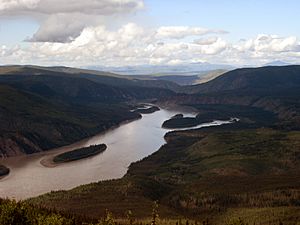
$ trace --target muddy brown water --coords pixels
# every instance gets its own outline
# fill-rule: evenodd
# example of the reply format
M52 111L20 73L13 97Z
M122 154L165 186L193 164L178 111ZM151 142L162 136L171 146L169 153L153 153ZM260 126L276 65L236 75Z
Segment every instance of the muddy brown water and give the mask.
M165 143L164 136L168 130L161 127L163 122L176 114L182 112L171 110L167 110L163 109L151 114L146 114L140 119L122 125L106 132L70 145L49 151L32 155L15 157L4 159L0 159L0 164L10 167L10 174L0 180L0 198L10 197L18 200L36 196L55 190L66 190L81 185L108 179L120 178L124 176L130 163L137 161L151 154L156 151ZM46 166L51 159L56 155L60 153L78 148L101 143L107 144L107 150L96 156L68 163L60 164L54 167L50 165ZM230 122L226 121L215 121L215 122L202 125L197 127L206 126L215 126ZM185 116L192 116L192 113L184 113Z

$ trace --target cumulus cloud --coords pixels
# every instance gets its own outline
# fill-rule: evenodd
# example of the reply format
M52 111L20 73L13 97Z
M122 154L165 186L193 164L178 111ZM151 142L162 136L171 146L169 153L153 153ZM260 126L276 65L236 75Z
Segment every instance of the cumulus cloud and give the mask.
M165 27L160 27L157 31L156 36L157 38L176 39L182 39L188 36L199 36L212 33L221 34L227 33L226 31L220 30L207 29L199 27L178 26L163 26Z
M261 64L275 60L281 60L291 62L300 62L300 41L295 37L282 37L275 35L261 35L248 39L242 39L237 42L230 42L224 39L222 35L203 37L199 38L198 35L209 35L210 33L202 32L197 35L187 36L185 33L184 38L175 38L170 39L170 35L156 35L166 28L159 27L147 29L135 23L126 23L112 30L104 24L82 27L82 31L79 34L70 32L69 37L74 37L67 41L55 42L30 42L25 45L10 47L0 44L0 61L5 64L30 64L53 65L83 66L90 65L122 66L133 65L158 64L166 64L173 65L206 61L213 63L221 63L238 65ZM66 30L67 28L63 26L55 29L56 30ZM64 37L59 35L51 38L55 39ZM45 38L49 37L52 32L50 31ZM41 35L38 39L42 39Z
M299 43L297 39L298 38L294 36L286 37L280 37L276 35L269 35L261 34L256 37L248 40L241 40L241 43L235 47L240 51L244 51L261 52L279 52L298 51L299 49Z
M218 37L210 37L206 38L202 38L194 40L193 44L194 43L200 45L209 45L213 44L218 41Z
M43 42L69 42L78 37L84 28L88 26L92 26L102 24L105 18L120 15L124 16L142 9L144 6L143 0L63 0L0 0L0 16L11 17L28 17L37 21L40 25L38 31L30 38L26 41Z
M69 42L73 40L80 35L80 34L85 27L86 25L85 21L89 19L84 16L81 16L81 20L77 20L75 19L79 16L75 14L70 15L62 14L57 14L51 16L43 22L35 34L33 34L32 38L27 39L26 41L35 42ZM63 21L65 22L60 22Z

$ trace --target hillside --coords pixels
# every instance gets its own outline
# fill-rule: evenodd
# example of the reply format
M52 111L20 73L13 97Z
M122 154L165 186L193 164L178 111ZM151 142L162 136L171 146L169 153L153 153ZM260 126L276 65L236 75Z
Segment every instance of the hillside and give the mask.
M75 104L65 101L56 101L50 100L42 96L27 92L22 91L6 85L0 85L0 121L1 125L0 132L0 152L2 156L11 156L26 153L28 154L72 143L86 137L93 135L121 122L127 120L139 118L139 114L129 112L130 108L124 104L100 103L91 105L83 104Z
M99 83L117 87L133 87L156 88L162 88L166 89L177 90L179 86L175 83L170 81L139 78L135 78L130 76L120 75L112 73L106 72L83 69L72 68L68 67L51 67L29 66L4 66L0 68L0 75L7 75L38 76L65 76L73 78L84 78Z
M171 90L164 88L169 83L151 81L137 80L110 73L63 67L14 66L9 66L5 67L0 67L0 120L1 124L0 133L0 156L10 156L27 153L28 154L45 150L71 143L103 131L124 121L135 119L140 117L139 113L130 112L131 108L129 102L142 101L145 99L154 99L168 97L174 94Z
M231 107L240 106L244 106L256 108L273 113L275 115L281 120L283 121L279 126L285 127L288 129L298 129L300 125L300 66L284 66L282 67L271 67L251 68L239 69L228 72L206 83L192 86L181 87L181 92L185 92L182 94L178 93L177 96L166 99L169 104L174 103L180 104L204 106L203 112L205 111L205 107L209 106L214 111L223 106L228 109Z
M231 91L235 91L240 90L244 92L255 93L258 91L274 93L277 91L289 90L291 88L299 88L300 84L300 66L284 66L280 67L279 66L275 67L246 68L233 70L223 74L212 80L203 84L185 87L185 92L190 94L211 93Z
M103 181L81 186L68 191L53 192L28 200L31 204L91 218L99 218L105 214L105 209L109 209L118 218L124 218L124 213L131 209L137 218L147 218L152 210L154 201L158 200L160 218L190 218L201 221L208 218L213 224L224 224L226 219L240 217L249 224L269 224L274 223L294 224L300 220L299 215L300 164L299 160L300 138L299 128L300 96L299 73L300 67L268 67L252 69L239 69L224 74L206 83L200 85L180 87L185 93L175 93L162 82L164 88L147 86L153 81L139 80L92 74L76 73L76 69L55 68L56 71L40 71L31 75L32 68L0 75L0 117L1 129L0 148L2 156L9 156L34 153L67 144L105 130L124 121L139 118L140 114L133 112L130 102L136 102L148 99L155 99L166 104L179 104L191 107L198 111L197 120L205 121L220 118L238 117L240 121L236 123L219 127L171 132L165 136L167 143L156 152L138 162L131 164L126 175L122 179Z
M203 83L205 83L225 73L227 70L222 69L219 69L215 70L201 71L185 72L181 72L179 71L171 73L159 73L155 74L139 75L132 75L127 77L133 78L150 80L154 80L169 81L177 84L178 86L177 87L172 85L170 88L175 91L180 91L181 89L179 86L183 86L192 85Z
M115 102L128 101L136 99L141 99L163 97L171 96L173 92L165 89L155 88L149 88L136 86L128 87L119 87L101 83L95 82L89 79L84 78L55 75L47 75L45 74L40 76L28 75L29 76L13 75L0 76L0 83L7 84L21 90L37 94L52 99L60 99L68 101L83 102L85 103L90 102Z
M286 215L276 214L276 220L288 221L290 225L299 219L293 211L298 210L299 188L299 159L300 139L299 132L292 132L286 133L268 129L260 129L237 131L233 131L229 128L212 129L189 131L184 131L169 133L166 137L168 144L161 147L159 151L144 159L131 165L127 174L124 178L117 180L100 182L82 186L69 191L52 192L30 200L29 202L43 206L53 207L60 210L73 212L79 215L88 215L94 217L101 217L105 208L111 210L116 217L122 217L125 211L129 209L139 218L144 218L151 209L153 200L159 200L159 212L161 218L188 217L201 220L208 218L216 224L222 224L226 218L236 215L241 215L247 222L267 224L271 221L263 220L264 216L269 217L274 213L285 209ZM261 216L255 219L251 215L256 214Z
M164 97L160 100L167 104L179 104L191 106L198 111L197 119L202 120L210 120L216 118L224 118L237 117L241 120L236 123L219 127L171 132L165 136L167 144L162 146L158 151L138 162L131 164L127 173L122 179L100 182L81 186L69 191L61 191L49 193L28 201L41 206L48 206L65 211L70 211L79 215L87 215L93 217L103 216L99 209L109 209L118 217L123 218L124 212L129 209L133 211L138 218L145 218L151 209L153 200L159 200L159 210L161 218L172 218L185 217L202 220L207 218L214 224L225 224L228 218L237 216L242 218L248 224L277 224L280 220L284 224L295 224L299 219L299 192L300 188L299 177L300 172L299 151L300 147L299 118L299 66L290 67L271 67L251 69L241 69L226 73L213 80L201 85L182 87L191 92L197 89L193 94L178 94L168 97Z
M206 73L199 75L198 81L197 79L194 83L195 84L200 84L205 83L216 78L221 75L227 72L229 70L220 69L218 70L207 71Z

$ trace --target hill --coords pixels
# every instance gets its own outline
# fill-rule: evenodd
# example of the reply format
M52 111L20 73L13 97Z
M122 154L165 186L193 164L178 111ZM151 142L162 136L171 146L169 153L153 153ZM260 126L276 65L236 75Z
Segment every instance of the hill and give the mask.
M6 66L0 67L0 75L7 75L38 76L65 76L75 78L82 78L91 80L91 81L116 87L128 87L161 88L175 90L177 90L178 86L176 83L169 81L160 81L149 79L138 78L134 78L130 76L120 75L108 72L89 70L85 69L81 69L66 67L48 67L32 66Z
M153 201L159 201L159 213L162 218L190 218L197 221L208 220L214 224L228 224L228 218L242 217L243 222L239 221L231 224L296 224L299 220L300 170L300 113L300 66L295 66L238 69L228 72L208 82L198 85L181 87L171 82L140 80L119 77L113 74L103 75L81 70L61 68L44 69L36 68L22 68L18 71L6 72L0 76L0 106L1 140L0 144L1 154L7 156L25 153L31 153L70 143L108 128L126 120L139 118L140 114L132 112L130 102L153 98L166 104L175 104L188 105L198 111L197 119L206 120L235 117L240 118L239 122L219 127L171 132L165 136L166 142L158 151L136 163L131 164L126 175L122 179L103 181L81 186L68 191L53 192L28 200L31 204L91 218L99 218L104 215L105 209L109 209L117 218L124 218L124 213L130 210L139 218L147 218L153 207Z
M170 97L174 92L166 88L170 82L163 82L133 79L110 73L63 67L16 66L7 66L5 67L0 67L0 120L1 124L0 133L0 155L6 157L25 153L28 154L41 151L68 144L103 131L126 120L136 119L140 117L138 113L129 111L132 109L130 102L141 101L148 99L154 99L166 97Z
M300 66L284 66L280 67L275 67L246 68L233 70L223 74L212 80L203 84L186 87L185 88L186 93L194 94L205 93L209 93L231 91L237 91L248 92L253 93L259 91L257 94L269 92L284 91L288 90L291 88L299 88L300 84Z
M1 156L9 156L27 153L28 154L53 148L71 143L105 130L110 127L119 124L121 121L139 118L139 114L130 112L130 107L121 102L117 104L110 102L99 102L96 104L76 104L71 102L59 100L54 101L53 99L44 97L33 93L23 91L7 85L0 85L0 121L1 125L0 132L0 152Z
M82 186L69 191L52 192L28 201L41 206L53 207L63 211L70 211L79 215L87 215L93 217L103 216L103 209L110 209L116 217L123 217L125 211L129 209L139 218L145 218L151 209L153 200L159 200L159 212L161 218L187 217L200 220L207 218L214 224L224 224L226 219L235 215L239 215L251 224L256 223L266 224L279 219L291 225L300 219L295 211L299 212L299 165L299 132L284 132L268 129L250 129L234 131L228 128L173 132L166 136L167 144L163 146L155 153L139 162L131 164L128 172L124 178L111 181L105 181ZM280 214L280 209L286 212L285 216ZM261 215L257 218L253 218L254 214ZM276 214L276 219L272 217Z
M209 107L211 111L216 112L219 108L224 106L227 111L231 107L242 106L250 107L270 112L277 116L283 122L279 125L288 129L298 129L300 125L300 66L284 66L282 67L271 67L251 68L239 69L228 72L206 83L190 86L181 87L181 94L179 93L174 97L168 98L165 102L172 103L183 104L195 106L199 109L203 106L203 113L205 113L205 107Z

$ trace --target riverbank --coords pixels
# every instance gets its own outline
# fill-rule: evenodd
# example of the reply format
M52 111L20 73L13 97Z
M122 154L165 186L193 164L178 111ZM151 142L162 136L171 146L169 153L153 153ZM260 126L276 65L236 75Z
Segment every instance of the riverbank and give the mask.
M284 167L285 163L293 153L299 149L299 132L286 132L269 129L263 129L233 130L225 126L221 128L211 128L200 130L193 130L169 132L166 136L167 144L163 145L160 149L151 155L131 165L126 175L120 179L99 182L81 186L69 191L63 191L53 192L30 200L31 203L81 215L82 214L93 217L101 217L106 209L110 210L117 218L124 218L124 212L129 209L133 212L136 218L145 218L152 209L154 199L159 201L159 211L160 218L188 218L202 221L208 218L212 224L225 224L226 218L233 218L237 215L250 224L259 223L268 224L274 215L274 209L278 212L282 209L285 213L276 213L276 219L292 224L300 217L294 217L296 208L299 213L297 206L300 184L298 162L291 163L288 167ZM284 158L278 158L277 154L285 153ZM83 202L85 204L80 208L75 206ZM280 144L281 148L273 149ZM256 214L260 216L254 218Z
M2 159L3 164L11 168L11 175L1 181L0 197L6 197L18 199L20 200L57 190L67 190L81 185L99 181L120 178L126 174L129 165L133 162L140 160L156 151L165 143L164 136L168 130L161 128L161 124L167 119L181 112L162 109L151 114L144 114L141 119L124 122L116 128L108 130L92 137L80 141L73 144L45 152ZM104 143L108 146L109 151L105 151L101 154L93 157L67 163L63 163L58 166L50 163L54 156L66 152L79 148ZM11 186L22 186L22 189L12 189ZM34 179L31 175L34 174Z
M39 163L45 167L52 168L62 164L63 163L67 163L92 157L99 154L104 152L107 148L108 147L104 144L101 144L97 145L92 145L88 147L84 147L58 154L59 155L52 156L44 159Z
M176 129L174 130L180 129L178 130L187 129L192 129L204 127L207 125L212 125L210 126L217 125L228 124L237 122L240 120L237 118L229 118L221 120L216 118L214 119L208 120L204 120L200 119L196 116L197 117L185 117L181 114L178 114L165 121L162 125L163 128L168 129Z

